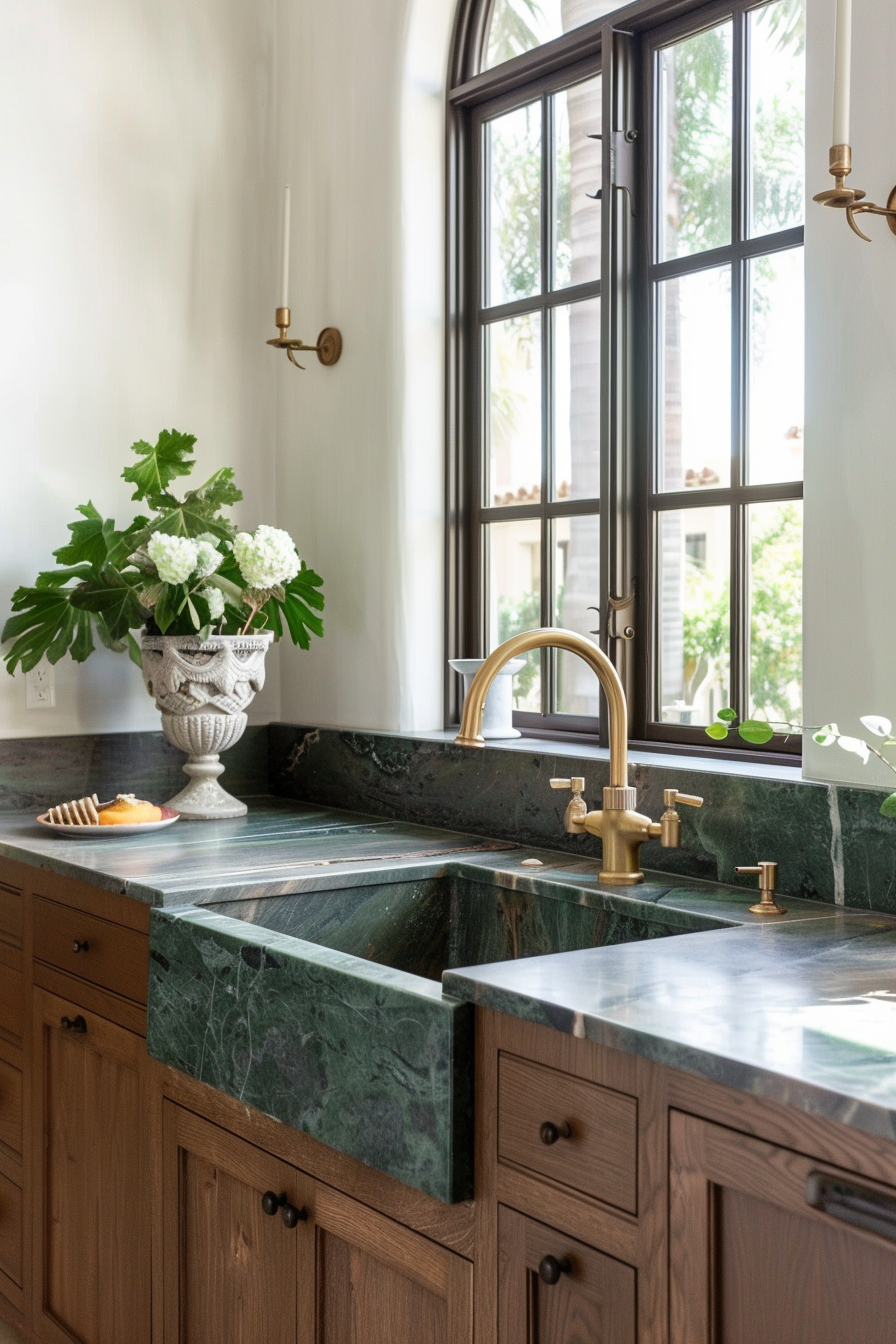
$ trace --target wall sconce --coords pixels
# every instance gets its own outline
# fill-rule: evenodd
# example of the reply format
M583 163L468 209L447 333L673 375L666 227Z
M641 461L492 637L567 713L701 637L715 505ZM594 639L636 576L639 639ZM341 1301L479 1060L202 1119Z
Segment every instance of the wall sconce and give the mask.
M849 188L845 184L852 167L852 156L849 131L851 60L852 0L837 0L835 61L833 143L829 157L829 170L835 180L835 187L815 195L812 199L825 206L844 209L849 226L861 239L872 241L857 225L855 217L860 214L873 214L885 217L892 233L896 236L896 186L890 193L886 207L867 201L865 191Z
M343 344L340 330L328 326L320 332L316 345L306 345L303 341L289 338L288 333L291 317L288 299L290 252L290 220L291 210L290 189L286 187L284 193L281 264L281 303L275 310L275 324L279 329L279 337L268 340L267 344L275 348L286 350L288 358L298 369L305 369L295 358L296 351L316 353L321 364L328 367L336 364L341 356Z

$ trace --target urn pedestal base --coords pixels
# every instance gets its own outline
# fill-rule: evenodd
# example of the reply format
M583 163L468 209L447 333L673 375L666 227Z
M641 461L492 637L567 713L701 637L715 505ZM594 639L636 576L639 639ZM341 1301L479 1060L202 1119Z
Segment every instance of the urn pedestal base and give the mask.
M247 815L247 805L231 795L217 782L225 767L219 761L219 752L231 746L241 738L247 724L247 716L242 713L229 715L206 713L188 713L181 715L162 714L162 727L167 740L188 753L188 759L182 768L191 782L165 805L178 811L182 818L199 820L236 818Z

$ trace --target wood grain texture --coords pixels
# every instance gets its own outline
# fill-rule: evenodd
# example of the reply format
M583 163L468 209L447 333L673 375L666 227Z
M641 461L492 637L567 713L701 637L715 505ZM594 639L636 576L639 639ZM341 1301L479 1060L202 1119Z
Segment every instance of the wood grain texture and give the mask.
M637 1101L631 1097L504 1052L499 1056L498 1112L498 1149L500 1160L515 1164L633 1214L637 1213ZM568 1125L572 1133L548 1146L539 1135L543 1122Z
M670 1118L671 1219L670 1224L670 1316L672 1344L750 1344L773 1337L780 1344L840 1344L854 1340L875 1344L892 1341L896 1307L896 1243L849 1225L806 1204L805 1183L810 1171L821 1169L818 1160L675 1111ZM896 1188L877 1186L880 1190L896 1202ZM848 1178L850 1174L832 1169L832 1174Z
M317 1201L317 1303L316 1344L472 1344L472 1268L464 1259L345 1197L319 1186Z
M22 888L0 880L0 962L16 969L22 969L22 950L24 919L24 897Z
M0 962L0 1034L13 1046L21 1048L25 1023L25 1011L27 982L22 972Z
M357 1161L168 1066L158 1065L158 1077L165 1097L199 1114L257 1146L314 1176L334 1188L349 1192L362 1203L468 1258L473 1258L474 1212L472 1202L447 1205Z
M150 1210L144 1135L145 1100L142 1087L143 1040L85 1009L76 999L60 999L39 990L34 992L34 1062L33 1151L41 1156L33 1171L34 1323L38 1335L49 1344L74 1337L90 1344L148 1344L150 1333ZM88 1030L78 1035L61 1029L62 1016L73 1018L81 1012Z
M0 1058L0 1145L10 1153L21 1159L23 1144L22 1076L22 1070Z
M0 1175L0 1271L20 1289L22 1284L23 1246L22 1193L19 1187L4 1176Z
M36 959L140 1004L146 1005L149 949L148 935L38 897L33 901L33 954ZM85 943L87 947L76 952L74 947Z
M635 1344L636 1336L634 1270L553 1229L502 1206L499 1210L499 1344ZM547 1284L538 1276L542 1258L550 1256L569 1266L556 1283Z
M163 1312L165 1344L255 1344L262 1340L277 1344L295 1344L299 1336L300 1280L313 1274L313 1224L310 1220L288 1229L279 1214L269 1216L262 1210L261 1197L268 1189L313 1214L314 1194L311 1182L276 1158L167 1101L164 1106L162 1163L163 1185Z
M83 882L22 865L16 865L21 875L21 884L37 898L47 899L65 906L146 934L149 932L150 906L125 895L100 889Z

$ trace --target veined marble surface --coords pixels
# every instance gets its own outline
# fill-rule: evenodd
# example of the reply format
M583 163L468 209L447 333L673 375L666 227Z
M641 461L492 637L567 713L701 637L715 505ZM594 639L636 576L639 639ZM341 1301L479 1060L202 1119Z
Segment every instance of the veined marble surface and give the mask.
M152 914L149 1032L152 1052L324 1138L332 1133L314 1100L329 1086L355 1124L350 1143L362 1144L377 1126L399 1156L401 1177L455 1195L465 1179L464 1156L449 1147L433 1110L417 1105L421 1096L435 1097L456 1118L469 1109L457 1076L431 1070L433 1042L445 1060L465 1031L462 1002L481 1003L658 1060L892 1138L896 1137L896 918L843 911L827 903L784 897L789 914L771 923L748 913L756 892L654 871L640 888L611 888L600 884L596 859L307 805L267 799L236 822L186 823L147 837L67 840L40 831L31 813L0 816L0 854L163 907ZM404 901L427 897L441 881L478 900L504 901L512 937L500 955L534 951L546 954L459 969L458 957L493 958L497 925L433 952L429 971L410 963L406 947L391 967L388 946L363 938L391 908L390 884L403 888ZM376 1057L357 1050L356 1029L366 1014L395 1026L390 1044ZM307 1023L285 1004L286 992L313 1005L319 1049L303 1050ZM202 1011L210 1029L204 1057L184 1025ZM357 1119L366 1087L378 1100L369 1126ZM526 897L551 915L533 918ZM298 1084L305 1063L310 1070L304 1094ZM322 967L330 998L320 994ZM387 1106L404 1094L411 1104ZM557 943L580 949L556 953Z

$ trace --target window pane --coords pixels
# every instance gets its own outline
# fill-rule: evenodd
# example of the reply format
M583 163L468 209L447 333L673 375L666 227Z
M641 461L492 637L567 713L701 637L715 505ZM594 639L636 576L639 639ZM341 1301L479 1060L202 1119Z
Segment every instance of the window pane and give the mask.
M489 524L485 529L487 553L488 593L488 652L512 635L541 626L541 525L538 519ZM541 683L539 650L527 655L527 664L514 679L514 705L518 709L541 713Z
M802 224L804 217L805 25L805 13L801 0L779 0L748 15L750 30L750 84L751 236L757 236Z
M555 580L554 621L557 626L585 635L596 642L599 625L600 518L595 515L571 518L558 518L555 523ZM595 717L599 711L599 684L593 671L576 655L558 651L556 658L555 712Z
M804 366L804 254L802 248L758 259L750 264L750 299L749 481L753 484L803 480Z
M729 486L731 453L731 268L722 266L658 284L658 327L664 344L660 364L662 383L660 398L659 490Z
M663 512L658 517L658 695L661 720L670 723L708 725L729 702L730 630L730 514L727 507Z
M600 498L600 299L557 308L553 313L554 332L554 498Z
M731 242L732 110L732 26L730 21L659 51L659 88L659 260L681 257Z
M600 276L601 203L593 196L601 190L602 141L590 137L601 133L601 81L599 77L574 86L554 96L554 288L594 281Z
M530 296L541 291L541 103L534 102L487 123L484 129L487 145L489 219L487 304L491 306Z
M486 505L526 504L540 501L542 474L542 411L541 314L526 314L503 322L491 324L486 330L489 401L489 434Z
M751 564L750 587L750 715L780 722L800 722L802 711L801 681L802 673L802 501L753 505L749 510Z
M494 0L489 25L483 69L490 68L558 37L564 33L602 16L619 7L619 0Z

